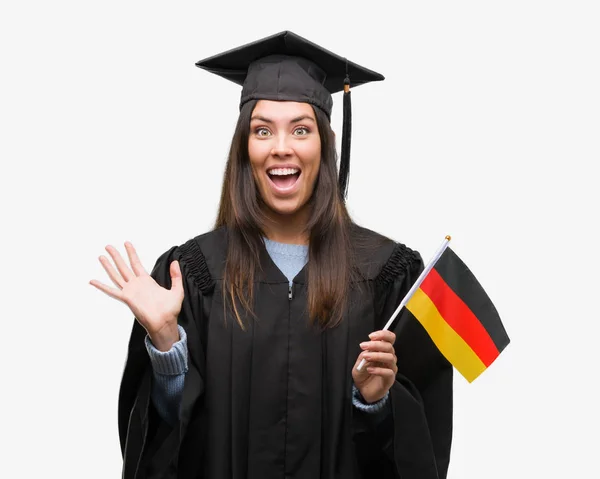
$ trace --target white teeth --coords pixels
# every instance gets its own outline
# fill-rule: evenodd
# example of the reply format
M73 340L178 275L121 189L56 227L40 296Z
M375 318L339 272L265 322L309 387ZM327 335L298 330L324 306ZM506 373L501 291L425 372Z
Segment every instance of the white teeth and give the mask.
M282 176L287 175L291 175L295 174L299 172L299 169L295 168L276 168L268 171L269 174L272 175Z

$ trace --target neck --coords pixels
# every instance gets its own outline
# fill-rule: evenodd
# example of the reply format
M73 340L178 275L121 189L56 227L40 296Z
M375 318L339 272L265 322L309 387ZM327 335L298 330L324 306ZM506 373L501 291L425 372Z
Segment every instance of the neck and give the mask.
M266 212L267 220L265 224L265 234L268 239L277 242L290 244L305 245L309 244L309 234L306 230L307 221L308 219L309 209L303 208L302 210L290 215L283 215L270 211Z

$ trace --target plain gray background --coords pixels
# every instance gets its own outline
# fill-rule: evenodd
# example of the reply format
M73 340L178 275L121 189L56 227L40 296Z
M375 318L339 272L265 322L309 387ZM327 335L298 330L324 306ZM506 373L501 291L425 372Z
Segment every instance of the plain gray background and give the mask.
M597 329L597 224L599 199L594 163L600 159L600 122L599 9L596 1L506 1L498 2L248 2L56 1L5 2L0 9L0 133L2 233L2 414L2 477L119 477L121 464L116 421L117 395L133 318L128 309L87 284L91 278L109 282L97 259L108 243L123 249L123 241L132 240L148 270L166 249L210 229L216 213L223 167L238 111L239 87L194 67L197 60L286 29L387 76L384 82L356 87L352 97L354 118L349 208L356 221L411 246L428 259L447 234L453 235L452 247L474 272L498 308L512 342L496 362L473 384L455 376L455 431L449 479L560 477L594 477L599 445ZM333 129L341 136L341 94L334 96Z

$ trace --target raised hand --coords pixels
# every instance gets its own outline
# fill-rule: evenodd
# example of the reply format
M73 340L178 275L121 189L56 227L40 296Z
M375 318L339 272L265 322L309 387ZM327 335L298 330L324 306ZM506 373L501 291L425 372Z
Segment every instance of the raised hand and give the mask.
M396 364L397 359L393 345L397 336L392 332L387 330L375 331L369 335L371 341L364 342L360 344L362 350L364 351L359 355L352 371L353 379L362 396L368 403L372 403L382 399L394 383L398 369ZM359 372L357 368L363 358L366 362Z
M141 263L135 249L131 243L125 242L125 248L131 265L131 269L115 248L109 245L106 249L117 267L116 271L109 259L104 256L99 257L101 264L116 287L108 286L96 280L91 280L89 283L113 298L125 303L130 309L137 320L150 336L151 341L158 350L167 351L179 338L177 327L177 319L181 310L184 294L181 270L177 261L173 261L170 266L170 270L172 286L170 290L161 287L146 271Z

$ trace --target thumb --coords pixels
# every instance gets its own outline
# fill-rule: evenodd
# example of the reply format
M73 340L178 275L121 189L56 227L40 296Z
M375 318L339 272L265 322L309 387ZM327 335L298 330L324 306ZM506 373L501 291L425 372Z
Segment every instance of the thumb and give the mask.
M182 275L178 260L173 260L170 265L171 285L171 290L182 290L183 288L182 279Z

